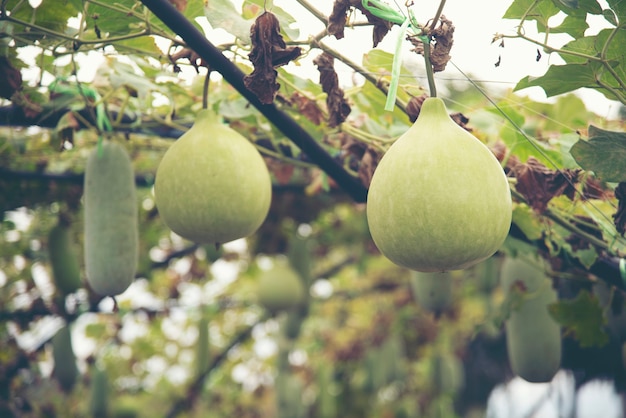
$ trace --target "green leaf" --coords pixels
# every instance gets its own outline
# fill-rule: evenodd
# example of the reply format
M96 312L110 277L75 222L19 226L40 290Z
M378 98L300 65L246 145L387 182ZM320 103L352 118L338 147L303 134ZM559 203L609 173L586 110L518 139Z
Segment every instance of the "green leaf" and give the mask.
M576 161L583 169L592 171L602 180L608 182L619 182L626 181L626 133L603 130L592 125L588 128L589 140L586 141L581 139L572 146L570 152Z
M583 37L585 32L589 27L586 21L586 16L566 16L563 22L559 26L551 28L551 33L566 33L575 38L579 38Z
M115 42L115 46L116 50L121 51L128 50L137 54L145 55L158 56L162 55L161 51L158 47L153 37L143 36L142 37L134 38L129 39Z
M587 13L592 14L598 15L602 13L602 7L598 4L597 0L554 0L556 5L565 13L571 16L575 16L584 17Z
M524 234L530 241L538 240L542 238L544 226L540 219L528 205L518 205L514 208L512 221Z
M618 26L617 16L615 14L611 9L606 9L602 11L602 15L603 15L606 21L615 26Z
M509 19L518 19L535 20L537 23L537 27L540 32L545 32L545 28L548 27L548 20L560 11L558 7L550 0L515 0L507 10L502 18Z
M602 8L599 3L595 0L580 0L579 3L579 8L588 13L598 15L602 13Z
M572 334L574 338L578 341L581 347L601 347L605 345L609 342L609 336L603 328L606 322L602 309L597 298L589 293L587 290L581 290L575 299L571 300L564 300L551 304L548 308L551 315L555 320L565 328L566 334Z
M561 5L562 5L569 8L576 9L579 7L579 3L578 0L558 0Z
M520 80L513 90L518 91L528 87L537 86L541 87L545 92L548 97L554 96L576 90L585 87L591 87L596 85L595 66L588 64L568 64L564 65L551 65L543 76L537 77L528 76Z
M626 2L622 0L607 0L607 2L612 10L614 11L621 25L625 24L626 16Z
M250 30L253 20L244 18L239 11L238 12L230 0L205 0L204 14L211 25L214 29L220 28L225 30L243 42L249 44L250 42Z
M69 18L77 16L80 10L75 8L71 3L57 0L43 0L37 8L33 8L28 1L13 0L9 0L6 6L6 10L11 13L11 17L17 19L30 23L58 32L64 32L67 26L67 22Z

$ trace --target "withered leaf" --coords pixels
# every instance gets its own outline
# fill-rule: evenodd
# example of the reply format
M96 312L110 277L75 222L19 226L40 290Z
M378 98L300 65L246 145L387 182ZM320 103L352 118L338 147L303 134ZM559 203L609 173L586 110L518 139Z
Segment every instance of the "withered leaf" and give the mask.
M366 17L369 23L373 24L373 47L376 47L392 27L393 23L375 16L362 6L362 0L335 0L331 14L328 21L327 30L328 34L335 36L336 39L342 39L344 36L344 31L347 19L348 12L352 7L361 11Z
M433 66L433 71L438 72L443 71L451 58L450 54L449 54L453 44L453 36L455 28L451 21L447 19L442 15L440 19L440 25L430 34L434 37L435 43L431 52L431 62Z
M244 77L244 85L256 95L263 104L269 104L273 102L280 86L276 81L277 75L276 67L286 64L300 56L302 50L298 47L287 47L285 42L281 35L279 22L275 15L267 11L258 16L251 28L251 38L252 48L249 58L255 68L252 73Z
M623 236L626 231L626 182L620 182L615 189L615 196L618 200L618 207L615 214L613 216L615 226L617 231Z
M414 123L417 119L419 115L422 105L424 101L428 96L424 94L420 96L414 96L408 101L406 111L408 115L411 122Z
M175 6L176 9L180 12L184 12L187 6L187 0L169 0L170 3Z
M317 66L320 73L320 82L323 90L327 95L326 101L329 113L329 119L328 123L330 127L336 127L344 121L351 112L351 108L344 96L344 91L338 86L338 77L334 69L334 58L329 54L325 52L315 58L314 63Z
M4 80L0 84L0 98L10 99L15 92L21 89L22 85L22 77L20 71L13 67L11 63L7 57L0 57L0 80Z
M330 15L328 20L327 31L329 35L333 35L338 40L344 38L344 31L347 18L347 13L351 6L350 0L335 0L332 11Z
M546 210L548 202L554 197L565 194L568 198L573 199L576 192L574 185L577 181L581 170L577 169L565 169L558 171L549 169L535 158L530 156L526 163L521 163L512 167L512 171L517 180L516 190L524 196L529 205L536 211L540 213Z
M323 113L314 100L312 100L297 92L295 92L290 98L289 102L298 109L299 113L303 115L313 123L318 126L322 122L323 118Z
M374 172L382 155L376 150L376 149L365 143L346 135L343 142L342 149L359 160L358 169L358 174L361 181L364 186L369 187Z
M452 22L442 15L440 18L440 25L430 32L430 35L435 42L431 45L430 56L431 64L434 72L440 72L444 70L451 57L449 53L453 45L453 36L455 28ZM407 36L407 38L414 46L413 52L423 55L424 51L424 46L419 36Z

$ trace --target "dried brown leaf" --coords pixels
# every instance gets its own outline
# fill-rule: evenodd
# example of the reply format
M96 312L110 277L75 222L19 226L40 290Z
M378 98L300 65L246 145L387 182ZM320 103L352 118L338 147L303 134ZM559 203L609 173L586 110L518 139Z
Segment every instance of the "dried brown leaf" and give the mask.
M276 81L277 76L276 67L284 65L300 56L302 50L298 47L287 47L285 42L281 35L279 22L275 15L267 11L257 17L251 28L251 35L252 51L248 56L254 67L253 73L244 77L244 83L249 90L256 94L260 101L265 104L269 104L273 102L280 86Z
M170 3L180 12L184 12L187 6L187 0L169 0Z
M615 189L615 196L618 200L618 207L615 214L613 216L615 226L618 233L623 236L626 231L626 182L620 182Z
M0 57L0 81L0 98L10 99L15 92L21 89L22 83L22 77L20 71L13 67L11 63L7 57Z
M435 41L434 45L431 52L431 62L433 66L433 71L438 72L443 71L451 57L449 53L453 45L453 36L455 28L451 21L447 19L442 15L440 19L440 24L431 34Z
M363 142L346 135L343 140L342 150L353 156L357 160L359 161L358 166L358 175L363 185L369 187L374 172L382 155L374 148Z
M350 9L353 8L360 10L366 17L369 23L373 24L373 47L376 47L392 27L393 23L375 16L362 6L362 0L335 0L331 14L328 21L327 30L328 34L335 36L336 39L342 39L344 36L344 31L347 20L347 16Z
M322 111L314 100L312 100L297 92L291 96L289 101L291 105L296 107L299 113L303 115L313 123L316 125L320 124L324 118L323 112Z
M434 72L442 72L451 58L450 51L453 45L453 36L455 28L452 22L442 15L440 19L440 25L430 32L430 35L434 42L431 47L430 54L430 60ZM413 52L423 55L424 53L424 46L419 36L407 36L407 38L414 46Z
M320 73L320 82L323 90L327 95L326 101L329 114L329 119L328 123L330 127L335 127L341 124L351 112L351 108L344 96L344 92L339 86L338 81L338 77L334 69L334 58L329 54L325 52L315 58L314 63L317 66Z
M516 189L524 196L528 204L536 211L540 213L546 210L548 202L554 197L565 194L568 198L573 199L576 192L574 185L577 181L581 170L564 169L559 171L551 170L533 157L529 157L528 162L518 164L512 168L513 173L517 179Z

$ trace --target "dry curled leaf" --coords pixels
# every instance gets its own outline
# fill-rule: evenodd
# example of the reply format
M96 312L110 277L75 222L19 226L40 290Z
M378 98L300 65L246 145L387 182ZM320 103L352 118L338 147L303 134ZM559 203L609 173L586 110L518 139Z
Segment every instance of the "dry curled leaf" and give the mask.
M22 85L22 77L20 71L13 67L11 63L7 57L0 57L0 80L3 80L0 84L0 98L10 99L15 92L21 89Z
M526 163L520 163L513 167L512 171L517 180L516 190L524 196L528 204L536 211L540 213L546 210L548 202L554 197L565 194L568 198L573 199L576 193L575 184L581 171L577 169L565 169L557 171L549 169L534 157L529 157Z
M350 106L344 96L344 92L339 86L338 81L338 77L334 69L334 58L325 52L315 58L314 63L317 66L320 73L320 82L323 90L327 95L326 101L329 114L329 119L328 123L330 127L335 127L343 123L351 111Z
M275 15L267 11L257 17L251 28L251 35L252 51L248 56L254 67L253 73L244 77L244 83L248 89L254 93L263 104L269 104L273 102L280 86L276 81L277 75L276 67L286 64L300 56L302 50L298 47L287 47L285 42L281 35L279 22Z
M297 92L295 92L289 99L289 104L296 107L299 113L304 116L316 125L320 124L324 118L323 113L314 100L312 100Z
M442 15L439 22L439 26L430 32L430 36L434 42L431 46L430 55L430 59L434 72L442 72L451 58L450 51L453 45L453 36L455 28L452 22ZM412 50L419 54L423 55L424 51L424 46L419 36L408 36L407 39L416 47Z
M393 24L386 20L376 17L363 7L361 0L335 0L331 14L328 21L327 30L328 34L335 36L336 39L342 39L344 36L344 31L346 24L348 12L352 8L360 10L366 17L369 23L373 24L373 47L376 47L378 44L390 30Z
M620 182L615 189L615 196L618 200L618 207L615 214L613 216L615 226L618 233L623 236L626 231L626 182Z
M369 187L374 172L382 155L373 147L361 141L355 139L346 135L343 141L342 149L359 161L358 166L358 174L361 181L364 186Z

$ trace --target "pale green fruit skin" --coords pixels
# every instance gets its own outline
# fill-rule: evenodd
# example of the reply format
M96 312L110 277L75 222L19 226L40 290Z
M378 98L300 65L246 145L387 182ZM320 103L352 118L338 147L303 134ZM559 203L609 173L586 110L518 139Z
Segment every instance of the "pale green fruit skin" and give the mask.
M475 137L457 125L449 116L442 100L438 98L429 98L424 101L418 118L411 128L396 141L383 156L372 178L367 201L367 217L371 235L380 252L396 264L415 270L428 272L464 269L489 257L496 252L508 234L512 215L511 197L507 179L500 164L488 148Z
M557 301L557 295L551 286L550 279L546 276L541 264L526 261L522 259L508 257L503 261L501 273L501 284L505 293L510 292L513 284L518 281L522 283L529 294L520 307L512 312L505 324L509 362L514 373L527 381L535 383L551 381L560 367L562 346L560 327L549 314L548 305Z
M463 364L459 358L452 354L436 354L432 361L432 368L431 373L433 385L437 393L456 393L463 388L465 381L465 374Z
M81 287L80 267L76 253L74 249L69 227L61 224L56 224L50 231L48 237L48 249L54 282L58 290L63 294L69 294L74 292Z
M96 418L105 418L109 416L108 412L109 410L109 388L108 377L106 371L98 368L94 368L92 374L90 408L91 417Z
M442 272L424 272L412 271L410 277L411 289L416 302L425 309L432 312L439 313L451 306L453 299L453 288L454 276L460 274L460 272L452 272L448 271Z
M87 159L84 182L85 265L88 284L93 291L102 296L113 296L124 292L134 280L138 261L138 213L134 173L131 160L127 152L120 144L110 141L103 141L101 151L97 147L92 150Z
M258 287L258 302L267 309L271 311L278 311L287 310L299 306L305 298L305 290L301 280L297 273L285 262L277 262L272 268L262 273L259 278Z
M57 331L51 340L52 344L52 352L54 365L53 374L61 387L66 392L70 392L74 386L78 377L79 373L76 363L76 358L73 349L70 327L66 325Z
M210 110L202 110L198 114L194 125L167 150L157 170L155 184L155 201L160 214L169 228L180 236L199 243L224 243L248 236L257 230L266 218L271 202L271 179L266 165L256 148L245 138L229 127L221 123L218 116Z

